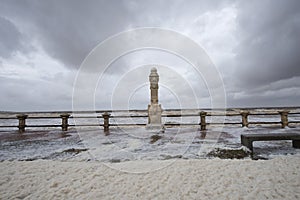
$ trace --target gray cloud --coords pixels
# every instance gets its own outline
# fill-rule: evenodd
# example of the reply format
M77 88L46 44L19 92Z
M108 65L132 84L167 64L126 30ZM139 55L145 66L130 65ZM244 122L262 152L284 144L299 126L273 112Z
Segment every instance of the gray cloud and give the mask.
M28 0L2 0L0 8L0 58L0 66L8 64L16 65L21 63L22 59L16 58L14 54L19 51L22 56L29 57L23 65L41 68L29 58L33 52L39 55L41 51L63 67L54 67L52 74L42 74L40 79L33 80L33 76L27 74L27 80L22 86L22 81L15 77L22 75L23 71L10 71L0 72L1 83L0 90L4 96L1 101L1 109L22 109L22 106L14 103L14 99L22 98L27 99L28 109L40 109L58 99L62 107L69 108L71 104L71 91L67 91L70 87L74 76L70 77L70 68L73 74L88 53L98 44L108 37L119 32L133 28L154 26L174 30L191 37L206 49L223 76L228 99L229 107L242 106L298 105L299 94L295 91L300 90L299 80L300 74L300 59L298 55L300 51L300 4L298 0L276 1L267 0L243 1L185 1L181 0L167 1L139 1L127 0L105 1L58 0L50 1ZM118 80L122 74L126 72L125 64L130 67L131 61L130 55L125 55L124 63L118 62L119 66L112 70L107 72L108 79ZM205 90L205 96L197 84L200 80L194 80L192 76L189 81L196 87L199 98L208 98ZM59 86L40 82L41 79L51 83L59 82L68 96L54 89ZM147 61L152 57L146 54L140 56L140 60ZM183 88L179 94L188 99ZM177 85L176 80L170 80L170 86ZM36 91L32 93L26 92L21 95L20 91ZM107 101L98 106L107 105ZM167 101L172 98L162 97ZM103 91L105 95L111 91ZM61 109L53 104L53 108ZM10 69L6 65L5 69ZM190 73L189 77L194 74Z
M217 9L221 6L224 6L226 1L217 1L213 3L208 3L205 1L195 1L188 4L181 0L173 1L142 1L144 2L135 1L119 0L110 2L93 0L86 1L76 0L61 0L49 1L27 0L22 1L10 0L5 2L5 5L0 10L8 16L24 26L29 35L36 37L48 54L64 63L68 67L73 67L78 68L85 57L96 45L108 37L126 29L136 27L152 26L165 27L173 29L178 25L184 25L187 20L192 20L204 11Z
M237 77L237 84L241 85L244 88L251 88L271 83L283 79L288 79L296 76L300 76L300 66L299 68L300 59L299 55L300 49L300 15L299 11L300 7L300 2L296 0L282 1L272 1L267 0L263 1L253 1L246 3L241 1L238 5L239 10L237 19L238 25L238 37L239 43L235 50L236 54L236 68L235 77Z
M10 21L0 16L0 28L1 26L0 33L0 39L1 37L0 46L0 57L5 58L12 56L12 54L17 53L15 52L24 50L24 47L21 40L22 40L22 35L14 24Z
M0 77L1 85L1 93L5 94L5 98L1 98L0 103L1 110L7 110L5 111L14 110L22 111L41 110L71 110L71 106L70 103L72 99L71 90L72 88L65 86L58 82L38 81L39 84L36 84L36 80L12 79L10 78Z
M108 3L105 1L70 1L66 0L58 1L43 1L27 0L21 2L12 0L13 1L6 1L4 6L1 11L18 23L22 25L24 30L33 37L39 41L48 54L54 58L59 60L68 67L78 68L85 57L94 46L109 36L125 29L128 25L130 21L130 16L128 12L124 7L124 3L121 1L115 1Z

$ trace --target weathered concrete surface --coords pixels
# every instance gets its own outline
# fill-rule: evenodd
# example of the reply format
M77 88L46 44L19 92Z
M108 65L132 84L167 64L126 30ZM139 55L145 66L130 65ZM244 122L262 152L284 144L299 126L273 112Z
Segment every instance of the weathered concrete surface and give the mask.
M146 127L147 130L151 130L158 131L162 129L163 129L163 124L162 126L161 119L162 109L160 104L158 104L158 91L159 85L158 87L159 76L156 68L152 68L149 77L151 94L151 98L150 105L148 105L148 124Z

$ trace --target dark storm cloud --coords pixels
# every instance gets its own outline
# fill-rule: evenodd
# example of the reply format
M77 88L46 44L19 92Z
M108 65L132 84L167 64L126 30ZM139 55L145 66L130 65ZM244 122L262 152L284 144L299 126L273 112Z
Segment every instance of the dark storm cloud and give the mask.
M296 0L280 1L274 1L266 0L264 1L259 1L239 2L238 7L237 25L239 45L235 48L236 56L236 71L235 75L237 79L237 84L242 88L248 89L266 85L283 79L288 79L296 76L300 76L300 58L299 54L300 50L300 1Z
M0 57L5 58L10 57L14 52L25 50L21 40L22 40L22 35L14 24L10 21L0 16L0 39L1 37L0 44Z
M155 26L160 27L175 28L179 23L184 24L186 20L190 21L196 17L201 13L208 10L218 9L219 7L224 6L227 1L219 1L212 3L205 1L195 1L187 3L181 0L173 1L133 1L127 0L105 1L91 0L87 1L75 0L59 0L49 1L27 0L22 1L12 0L5 0L1 10L0 11L17 22L23 25L29 35L37 39L47 53L54 58L59 60L68 67L78 67L86 56L95 46L108 37L121 31L135 27Z
M77 1L62 0L46 1L31 0L19 1L10 0L5 2L1 10L2 13L16 21L17 23L22 24L30 35L39 41L45 51L54 58L59 60L68 67L73 67L77 68L92 48L104 39L113 34L125 29L128 24L129 18L129 14L124 8L123 1Z

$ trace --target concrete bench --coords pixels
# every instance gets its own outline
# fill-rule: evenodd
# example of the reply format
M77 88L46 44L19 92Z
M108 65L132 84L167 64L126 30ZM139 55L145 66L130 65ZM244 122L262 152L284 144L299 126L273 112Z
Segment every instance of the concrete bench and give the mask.
M256 141L262 141L281 140L292 140L292 146L295 148L300 148L300 134L298 133L281 133L277 134L242 134L241 137L241 144L247 147L252 151L253 151L253 142Z

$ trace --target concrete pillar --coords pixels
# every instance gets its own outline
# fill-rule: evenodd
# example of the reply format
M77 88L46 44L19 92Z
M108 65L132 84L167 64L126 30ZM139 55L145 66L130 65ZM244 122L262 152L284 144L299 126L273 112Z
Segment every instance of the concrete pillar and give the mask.
M201 130L206 130L206 123L205 119L207 114L207 112L201 111L200 114L200 120Z
M288 126L288 115L289 111L279 111L279 113L281 116L281 122L282 128L286 128L284 127Z
M248 124L248 119L249 111L243 111L241 112L242 120L242 127L248 127L249 123Z
M157 72L157 69L152 67L151 72L149 76L150 85L151 95L151 104L158 104L158 90L159 86L158 84L159 80L159 76Z
M163 125L161 123L161 119L162 109L160 104L158 104L158 90L159 86L158 84L159 80L159 76L156 68L152 68L149 77L150 84L151 96L150 105L148 105L148 123L146 127L146 129L155 131L159 131L163 129Z
M27 120L28 115L24 114L19 114L16 116L19 121L19 126L18 124L19 132L21 133L25 132L26 122L26 118Z
M110 131L109 130L109 120L110 114L106 112L102 114L102 116L104 120L104 132Z
M68 129L68 124L69 126L68 121L69 116L70 118L70 114L66 113L60 115L62 119L62 131L67 131Z

